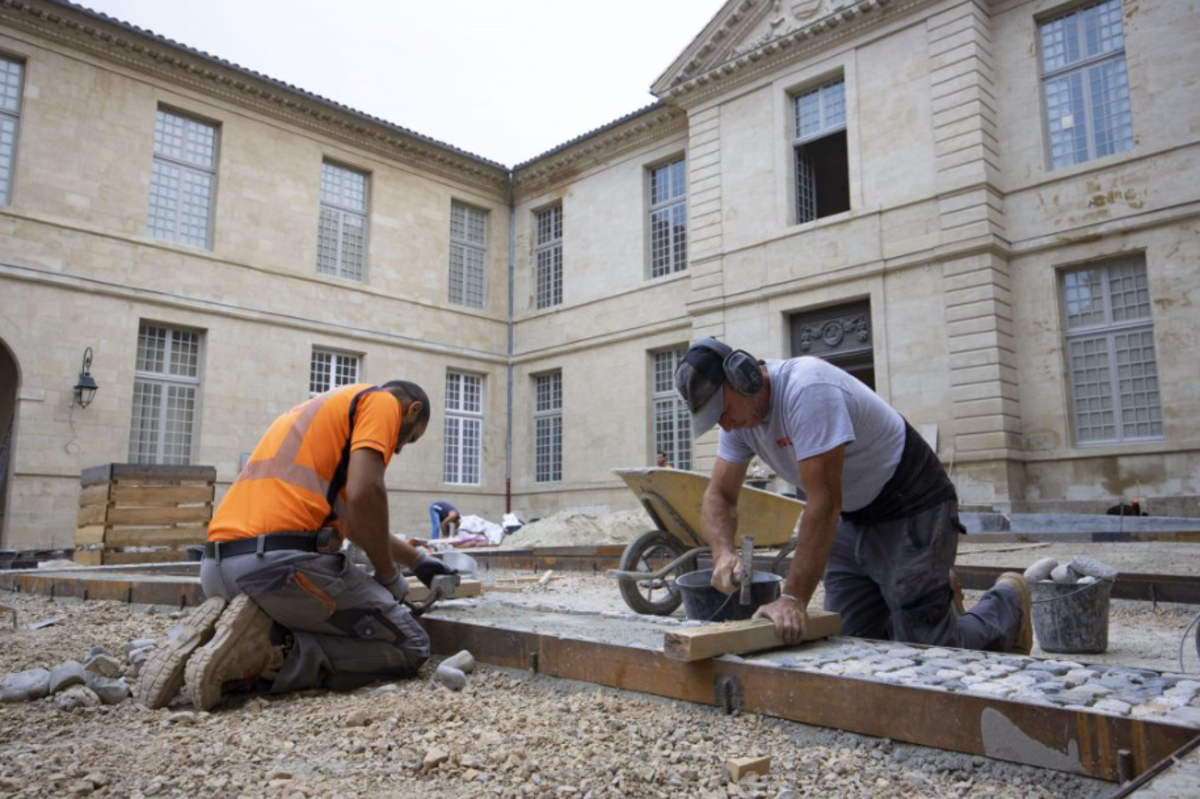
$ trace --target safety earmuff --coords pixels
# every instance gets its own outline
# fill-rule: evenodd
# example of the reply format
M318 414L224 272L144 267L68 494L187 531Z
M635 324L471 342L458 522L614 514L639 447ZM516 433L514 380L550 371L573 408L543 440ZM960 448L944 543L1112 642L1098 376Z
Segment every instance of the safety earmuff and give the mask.
M758 359L741 349L732 351L723 361L722 366L726 379L734 390L743 395L750 395L757 394L763 387L764 383Z

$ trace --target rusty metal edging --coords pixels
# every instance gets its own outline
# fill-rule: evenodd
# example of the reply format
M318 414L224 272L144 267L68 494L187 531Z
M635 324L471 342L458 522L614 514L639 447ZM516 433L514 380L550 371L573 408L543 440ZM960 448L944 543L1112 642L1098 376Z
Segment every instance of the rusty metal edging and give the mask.
M1190 604L1200 604L1200 576L1119 572L1112 586L1111 598ZM954 569L963 588L981 590L991 588L1001 573L1012 570L999 567L956 564Z
M1121 786L1122 787L1107 798L1110 799L1125 799L1134 795L1143 788L1153 787L1152 783L1160 776L1178 766L1186 756L1200 747L1200 735L1198 735L1189 742L1141 774L1135 779Z
M436 654L449 655L466 648L481 662L707 705L725 705L735 696L738 709L803 723L1086 775L1114 782L1128 780L1155 765L1197 735L1191 728L1150 721L838 676L796 671L731 659L714 659L689 663L668 659L659 651L541 634L442 618L424 618Z
M53 598L75 598L83 600L111 600L137 604L167 605L181 608L200 604L204 598L198 577L170 575L130 575L128 579L97 579L96 575L81 574L77 576L59 573L43 574L24 572L8 574L0 573L0 590L43 595Z

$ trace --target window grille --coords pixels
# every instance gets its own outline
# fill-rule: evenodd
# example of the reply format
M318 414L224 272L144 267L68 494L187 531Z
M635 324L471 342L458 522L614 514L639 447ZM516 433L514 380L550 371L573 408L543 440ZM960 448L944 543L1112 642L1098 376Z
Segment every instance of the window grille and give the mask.
M845 80L840 78L797 95L793 101L797 223L802 223L849 210L848 157L846 142Z
M196 332L143 323L140 327L137 347L129 451L129 463L188 465L191 461L197 418L197 406L200 387L199 365L200 361L201 335Z
M156 120L147 231L155 238L200 248L210 248L210 227L216 180L217 127L211 124L159 108L156 114Z
M1131 149L1133 145L1133 131L1124 45L1121 0L1107 0L1071 12L1040 24L1042 80L1051 169L1058 169Z
M536 307L540 309L563 304L563 210L561 204L536 214L536 239L535 248L536 270Z
M549 374L537 376L535 382L535 481L539 483L562 481L562 442L563 430L562 407L562 378L561 371Z
M1147 275L1143 257L1138 256L1063 272L1061 282L1072 399L1071 407L1077 444L1110 443L1163 438L1163 427Z
M690 413L675 389L674 380L675 371L687 348L678 348L653 354L653 377L652 396L654 419L654 432L655 452L664 452L669 463L680 469L692 469L692 430Z
M451 372L447 373L446 385L445 442L443 481L452 484L480 485L481 481L481 459L483 416L483 376Z
M686 190L686 163L684 159L680 159L650 170L651 277L660 277L687 269L687 213Z
M487 212L453 201L451 211L449 289L449 301L454 304L477 308L484 308L484 277L486 257L487 223Z
M24 65L20 62L0 57L0 204L9 204L12 200L12 187L15 168L16 144L21 106Z
M331 389L360 382L359 378L361 359L359 355L350 354L314 348L312 352L309 392L312 397Z
M321 201L317 253L317 273L358 281L365 280L368 176L364 173L326 161L321 164Z

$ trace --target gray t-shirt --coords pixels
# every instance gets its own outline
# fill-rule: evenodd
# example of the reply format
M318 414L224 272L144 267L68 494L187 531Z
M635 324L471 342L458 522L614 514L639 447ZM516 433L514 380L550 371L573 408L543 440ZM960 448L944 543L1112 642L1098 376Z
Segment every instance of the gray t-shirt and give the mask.
M783 361L766 361L771 384L771 407L767 421L755 427L720 433L718 456L735 464L747 462L757 453L780 477L803 490L797 462L829 451L842 444L846 444L842 483L842 510L855 512L869 504L891 478L902 456L905 439L905 420L866 385L844 371L819 358L806 356Z

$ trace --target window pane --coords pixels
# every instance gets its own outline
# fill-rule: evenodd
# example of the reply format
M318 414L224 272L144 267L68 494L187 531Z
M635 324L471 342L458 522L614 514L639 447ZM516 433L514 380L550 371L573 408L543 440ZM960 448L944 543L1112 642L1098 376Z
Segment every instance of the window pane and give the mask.
M155 463L158 446L158 421L162 398L163 385L136 380L134 386L129 454L128 458L130 463Z
M1087 55L1092 56L1124 48L1122 13L1120 0L1110 0L1083 10Z
M691 418L686 407L675 391L673 374L686 349L680 348L654 354L652 383L654 418L654 443L656 452L661 451L667 456L668 462L681 469L691 469Z
M820 113L820 89L815 89L797 96L796 101L796 124L797 136L802 137L817 133L822 129Z
M1150 329L1115 335L1115 350L1122 423L1122 438L1136 438L1161 437L1163 433L1153 335Z
M337 275L341 212L327 207L321 207L318 232L318 272L322 274Z
M1043 64L1043 70L1049 71L1080 60L1080 44L1077 15L1073 13L1042 25L1041 29Z
M136 367L138 371L157 373L165 373L166 352L168 331L163 328L144 325L139 329L139 334Z
M136 463L158 463L187 464L191 462L199 387L200 334L196 332L143 324L139 328L135 365L136 372L130 430L129 460Z
M16 139L18 124L15 118L5 115L0 115L0 203L8 203L11 198L11 191Z
M355 280L362 280L364 276L365 248L365 241L366 231L364 218L347 212L342 214L341 263L340 273L342 277Z
M8 59L0 58L0 111L16 114L20 111L22 78L24 68L22 63Z
M192 434L194 422L196 391L194 387L189 386L169 385L167 389L167 402L164 433L165 437L162 463L189 465L191 458Z
M823 116L823 127L827 129L841 126L845 124L844 80L826 86L821 88Z
M1075 72L1046 82L1045 87L1046 110L1051 149L1051 162L1053 168L1068 166L1088 160L1088 140L1084 107L1083 76L1082 72Z
M1121 57L1088 69L1088 79L1095 139L1095 156L1100 157L1132 149L1133 142L1132 119L1125 59Z
M216 130L214 126L160 109L156 116L155 141L155 154L167 157L209 170L215 168L215 154Z
M198 376L199 350L199 339L198 334L189 331L171 330L171 345L170 374L188 377L194 377Z
M1150 302L1147 275L1144 265L1137 262L1110 266L1108 270L1109 289L1112 305L1112 317L1114 322L1119 322L1150 317Z
M366 174L327 162L323 162L321 177L321 203L339 206L345 209L359 213L366 213L366 198L367 178Z
M310 394L316 395L331 389L332 361L332 353L313 350L310 371Z

